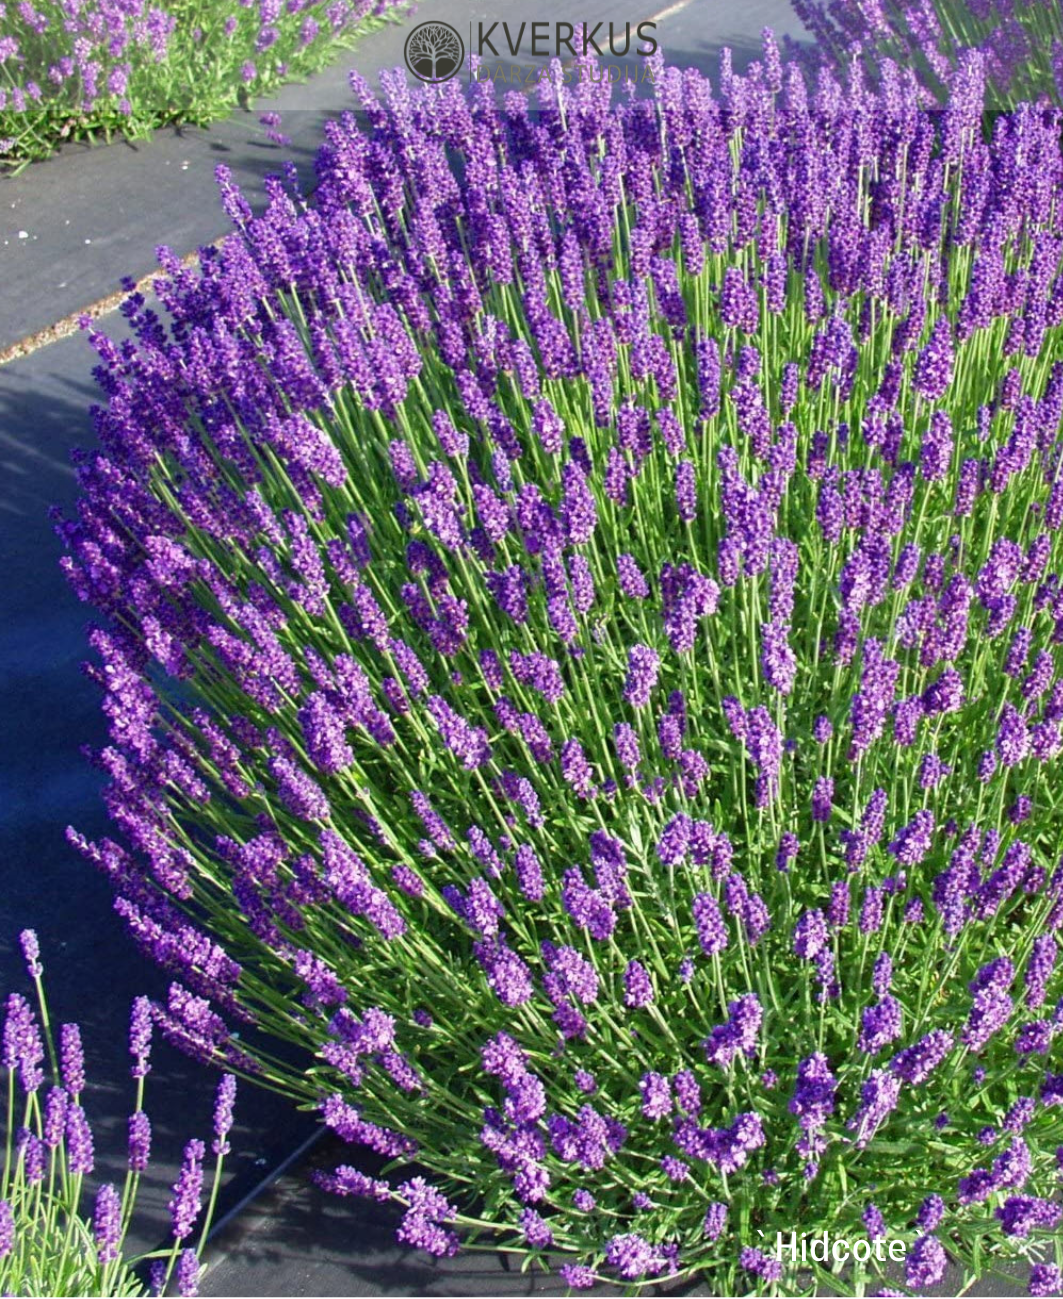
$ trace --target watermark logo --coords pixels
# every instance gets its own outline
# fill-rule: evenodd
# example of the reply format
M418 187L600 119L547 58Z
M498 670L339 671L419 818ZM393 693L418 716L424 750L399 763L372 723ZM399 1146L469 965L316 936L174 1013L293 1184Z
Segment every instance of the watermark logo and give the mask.
M903 1241L896 1239L888 1241L881 1237L872 1241L863 1237L852 1240L831 1236L828 1230L810 1237L806 1232L799 1236L792 1230L788 1237L779 1232L776 1236L776 1257L783 1262L806 1265L812 1261L826 1264L867 1263L873 1258L880 1263L889 1260L900 1262L906 1257L906 1247Z
M464 41L456 29L446 22L438 21L429 21L418 24L411 30L405 43L404 56L407 67L413 75L422 81L431 84L440 84L452 78L462 67L465 57Z
M655 37L656 21L644 20L634 25L629 21L618 23L601 21L595 24L558 21L552 24L546 21L520 22L519 27L506 21L495 20L487 25L482 21L478 22L474 36L470 22L470 42L475 54L481 58L491 56L516 58L523 52L535 58L594 56L621 58L631 54L647 59L657 51L658 43Z

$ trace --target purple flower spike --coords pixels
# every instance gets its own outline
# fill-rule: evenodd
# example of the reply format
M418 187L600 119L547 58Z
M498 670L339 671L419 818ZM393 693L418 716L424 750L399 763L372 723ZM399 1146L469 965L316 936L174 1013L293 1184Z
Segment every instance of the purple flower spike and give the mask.
M559 1270L559 1274L570 1288L576 1290L592 1288L596 1284L597 1278L592 1268L583 1265L570 1263L562 1265Z
M194 1139L185 1146L184 1156L178 1179L173 1188L173 1197L169 1203L172 1229L175 1240L179 1242L185 1239L191 1234L202 1207L203 1171L202 1163L205 1152L204 1142Z
M121 1239L121 1200L114 1186L110 1184L103 1184L97 1193L95 1204L93 1222L93 1230L98 1259L101 1264L113 1262L118 1256Z
M19 936L20 945L30 978L35 980L41 977L43 968L40 961L40 952L38 938L36 932L31 929L25 929Z
M134 1000L131 1016L129 1039L130 1054L135 1058L132 1073L134 1078L144 1078L150 1070L149 1060L152 1036L152 1019L149 999L143 997L139 997Z
M943 397L951 383L954 359L951 330L947 319L943 315L937 321L927 344L917 359L913 385L916 391L927 401L936 401Z
M26 1000L19 993L8 996L3 1033L3 1064L10 1070L18 1070L23 1088L27 1094L37 1091L43 1081L42 1063L44 1059L44 1049L36 1018Z
M73 1174L90 1175L94 1168L94 1145L92 1133L83 1109L80 1105L71 1103L66 1110L66 1140L68 1168Z
M1037 1263L1032 1266L1029 1279L1028 1290L1029 1295L1043 1299L1063 1293L1063 1271L1055 1263Z
M178 1258L175 1270L176 1282L178 1295L183 1299L194 1299L199 1293L199 1282L200 1264L198 1256L195 1250L188 1248L182 1250Z
M147 1114L142 1111L137 1111L128 1117L128 1167L134 1174L146 1171L150 1157L151 1141L151 1126Z
M943 1279L948 1266L948 1259L945 1251L939 1240L934 1235L925 1235L918 1238L906 1258L906 1278L909 1285L915 1289L924 1289L936 1284Z
M653 985L649 973L639 961L633 959L627 965L624 975L624 1005L631 1009L639 1009L650 1005L654 999Z
M639 644L629 649L627 675L623 691L624 699L634 707L644 707L649 703L652 691L657 681L660 665L660 659L656 652L647 646Z
M230 1147L227 1138L233 1124L233 1111L237 1085L235 1076L226 1073L220 1081L216 1094L213 1123L214 1135L212 1146L213 1153L219 1156L229 1153Z
M0 1200L0 1259L8 1256L12 1251L15 1240L15 1226L13 1212L8 1200Z
M84 1056L79 1027L75 1024L64 1023L60 1030L60 1067L62 1082L66 1091L76 1098L85 1088Z

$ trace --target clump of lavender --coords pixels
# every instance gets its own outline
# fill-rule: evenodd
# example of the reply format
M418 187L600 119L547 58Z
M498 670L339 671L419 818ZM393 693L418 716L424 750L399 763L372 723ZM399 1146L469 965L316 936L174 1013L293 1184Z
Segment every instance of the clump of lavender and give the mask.
M792 0L793 8L816 41L812 51L796 46L798 57L813 68L827 64L837 71L860 61L875 76L893 77L897 67L914 68L929 100L960 100L969 94L973 80L985 76L988 104L995 108L1012 108L1021 101L1063 100L1063 6L1059 0L907 0L903 3L883 3L879 0Z
M146 997L133 1003L129 1041L136 1087L135 1107L129 1119L127 1172L121 1187L105 1182L91 1193L86 1181L96 1171L93 1135L84 1107L85 1072L80 1033L75 1024L60 1025L58 1048L50 1025L36 933L26 929L19 939L36 995L36 1009L19 992L8 995L3 1022L3 1065L7 1075L5 1154L0 1191L0 1286L6 1295L131 1296L145 1293L135 1266L152 1258L153 1294L164 1294L173 1277L179 1295L197 1295L200 1271L199 1254L208 1227L231 1122L235 1079L225 1074L218 1090L214 1121L216 1162L211 1203L203 1216L203 1143L190 1142L170 1206L174 1240L171 1249L135 1257L126 1254L124 1243L135 1205L140 1178L149 1165L152 1126L143 1108L145 1078L149 1068L153 1015Z
M1063 1128L1060 817L1053 789L1063 738L1060 428L1063 403L1060 115L1024 106L983 139L980 94L924 115L914 74L900 71L878 92L821 75L814 94L770 44L763 64L720 85L656 64L656 99L611 101L608 83L588 75L497 104L488 87L411 91L393 76L362 130L351 117L329 125L312 206L277 181L259 218L220 174L236 233L191 272L166 253L157 292L170 324L135 295L126 306L135 341L120 347L99 333L99 450L80 459L81 508L60 526L73 588L107 619L90 633L112 739L99 756L118 839L72 840L110 879L133 936L174 978L156 1022L183 1049L315 1104L342 1139L431 1177L371 1177L351 1162L327 1179L336 1191L398 1203L401 1240L443 1257L487 1228L514 1249L564 1255L571 1285L699 1275L728 1295L789 1283L774 1234L818 1231L906 1244L910 1287L1017 1247L1039 1256L1058 1219ZM317 1057L309 1068L239 1032L246 1022Z
M139 138L161 125L190 122L204 125L285 81L315 72L339 48L349 48L359 36L405 10L399 0L258 0L258 4L123 0L8 0L0 6L0 166L17 167L53 152L64 140L120 136ZM267 122L273 139L276 124Z

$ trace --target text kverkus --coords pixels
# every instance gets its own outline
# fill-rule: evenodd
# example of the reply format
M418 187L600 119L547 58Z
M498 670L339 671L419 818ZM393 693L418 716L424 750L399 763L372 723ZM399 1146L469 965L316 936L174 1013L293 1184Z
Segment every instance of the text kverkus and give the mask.
M608 53L621 58L630 52L647 58L656 52L658 44L652 33L656 27L656 22L647 20L638 23L634 34L642 44L631 51L632 23L623 23L623 48L616 48L621 38L619 24L608 23L608 37L603 33L604 21L593 25L560 21L552 24L546 21L522 22L513 31L509 22L478 22L474 47L478 56L483 57L487 53L499 57L501 52L493 42L504 40L510 56L515 58L523 50L534 57L561 56L563 50L573 57L592 53L601 56ZM531 41L524 45L526 33Z

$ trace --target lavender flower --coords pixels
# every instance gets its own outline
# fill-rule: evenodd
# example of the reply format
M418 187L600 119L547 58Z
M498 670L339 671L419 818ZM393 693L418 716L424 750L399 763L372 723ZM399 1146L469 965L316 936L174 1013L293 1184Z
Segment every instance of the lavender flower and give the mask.
M113 1185L104 1183L97 1193L93 1221L93 1231L99 1262L105 1264L112 1262L118 1257L121 1239L121 1200Z
M143 1172L147 1168L150 1156L151 1140L151 1125L147 1114L139 1110L130 1115L128 1123L128 1165L131 1171L137 1173Z
M635 707L642 707L648 704L653 689L657 681L659 669L659 656L651 649L644 645L636 645L628 653L628 671L623 693L626 701Z
M76 1098L85 1088L84 1058L79 1027L75 1024L62 1024L60 1030L60 1062L62 1082L66 1091Z
M227 1139L233 1123L233 1112L236 1090L236 1080L234 1076L227 1074L222 1079L218 1086L215 1103L213 1124L214 1130L214 1139L212 1143L212 1151L219 1156L229 1153L230 1147Z
M1063 1287L1063 1271L1055 1263L1036 1263L1031 1268L1028 1286L1028 1293L1032 1296L1051 1296L1059 1294Z
M198 1140L191 1140L185 1147L183 1160L178 1179L173 1188L173 1197L169 1204L172 1229L175 1240L181 1241L190 1235L201 1210L201 1201L203 1182L202 1162L205 1151L203 1143Z
M934 1235L924 1235L918 1238L906 1257L906 1279L909 1285L917 1289L927 1288L939 1282L944 1276L948 1266L948 1259L945 1251L939 1240Z
M12 1251L15 1240L15 1226L13 1214L10 1204L7 1200L0 1200L0 1259L7 1257Z

